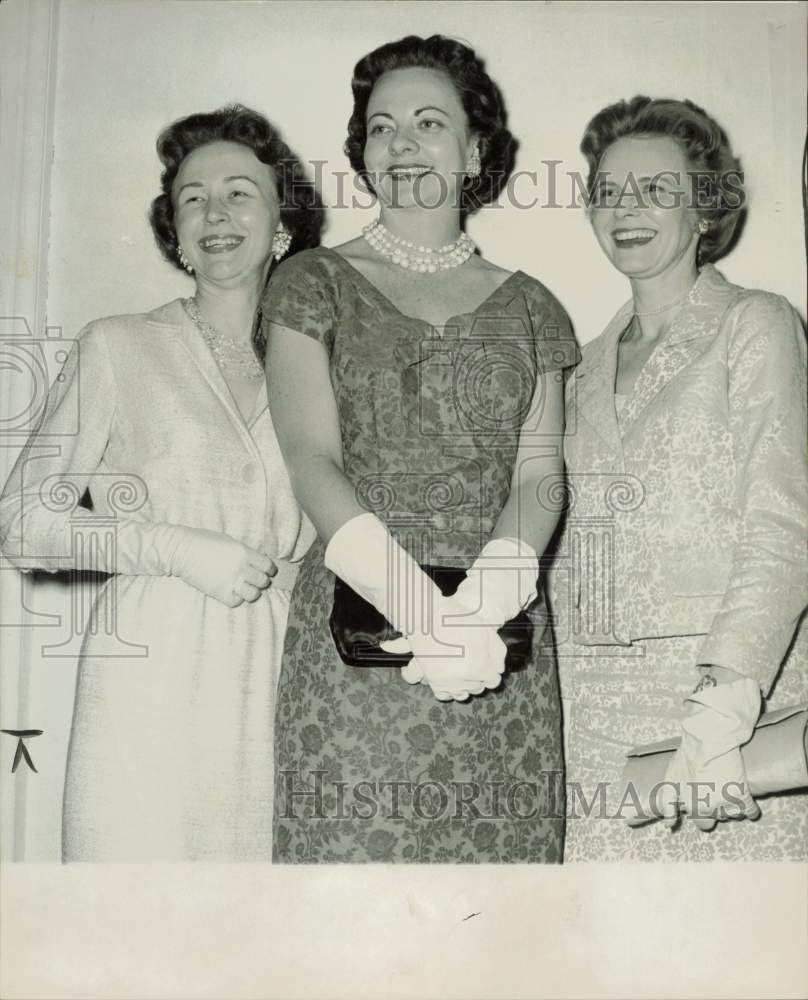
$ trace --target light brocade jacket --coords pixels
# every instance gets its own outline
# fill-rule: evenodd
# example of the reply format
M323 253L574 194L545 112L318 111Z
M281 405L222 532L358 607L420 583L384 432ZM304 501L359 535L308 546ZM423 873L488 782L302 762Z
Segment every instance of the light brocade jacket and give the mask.
M756 679L766 694L787 652L808 601L808 455L806 451L806 339L798 315L783 297L730 284L712 265L707 265L639 376L618 417L614 393L619 338L632 316L632 302L623 306L600 337L583 347L582 360L567 384L567 517L549 579L559 644L566 656L586 655L585 645L627 645L637 639L682 635L705 635L697 662L724 666ZM558 502L558 491L548 490L549 501Z

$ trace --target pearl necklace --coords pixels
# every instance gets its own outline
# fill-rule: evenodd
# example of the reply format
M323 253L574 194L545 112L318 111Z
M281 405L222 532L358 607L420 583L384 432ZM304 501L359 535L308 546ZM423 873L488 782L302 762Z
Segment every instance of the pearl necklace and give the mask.
M461 233L457 240L436 249L404 240L390 232L380 221L377 220L363 228L362 233L367 243L383 257L403 268L420 273L431 273L456 268L465 263L475 253L476 245L465 233Z
M257 380L264 377L264 370L252 347L238 342L217 330L203 318L194 299L182 299L182 304L187 314L197 327L223 373L251 380Z

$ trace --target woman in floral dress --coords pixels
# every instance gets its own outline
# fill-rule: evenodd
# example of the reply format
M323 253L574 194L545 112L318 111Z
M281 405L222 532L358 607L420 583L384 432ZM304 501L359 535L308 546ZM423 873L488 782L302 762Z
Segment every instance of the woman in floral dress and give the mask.
M464 213L495 197L512 163L513 140L505 125L500 95L475 54L462 44L438 36L406 38L372 52L358 63L353 78L354 108L345 150L378 197L381 217L363 235L333 250L308 251L279 269L264 301L273 418L297 496L321 535L304 561L293 596L278 697L275 860L285 862L560 862L564 827L560 713L555 663L544 636L544 610L536 597L537 561L556 525L558 514L539 505L536 485L561 469L562 369L576 362L577 352L564 311L546 288L523 272L510 273L483 260L460 228ZM337 576L360 594L404 635L384 650L414 653L406 667L352 666L342 662L329 629ZM505 670L499 627L525 607L533 626L527 661L520 670ZM469 570L454 597L442 597L418 567L429 564Z

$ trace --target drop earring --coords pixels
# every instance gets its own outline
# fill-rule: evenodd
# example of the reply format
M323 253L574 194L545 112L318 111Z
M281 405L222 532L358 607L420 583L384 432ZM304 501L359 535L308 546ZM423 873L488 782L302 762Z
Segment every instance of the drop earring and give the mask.
M279 261L285 256L289 249L292 241L291 235L281 222L279 224L271 242L271 251L276 260Z
M481 162L479 150L479 147L475 144L468 158L466 169L466 175L470 178L476 178L480 176L481 170Z
M707 233L711 229L711 224L709 220L701 219L698 225L698 232L703 235Z
M178 243L177 250L177 256L180 264L189 274L193 274L194 269L190 262L187 258L181 246Z

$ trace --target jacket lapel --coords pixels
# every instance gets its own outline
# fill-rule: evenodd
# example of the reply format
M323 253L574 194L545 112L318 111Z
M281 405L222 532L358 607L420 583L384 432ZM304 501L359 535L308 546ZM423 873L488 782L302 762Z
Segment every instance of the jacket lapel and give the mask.
M236 405L231 393L211 352L194 323L187 315L182 305L181 300L177 299L161 307L149 315L149 322L171 327L195 366L225 410L231 423L254 460L260 458L255 442ZM266 388L262 384L250 422L250 427L254 424L267 405Z
M703 338L714 336L718 330L723 313L737 293L736 286L731 285L710 265L706 265L702 270L685 303L672 322L670 328L647 360L619 417L620 432L623 436L636 419L678 374L701 355L704 349Z
M258 420L268 408L268 400L266 380L264 379L260 385L252 413L247 423L247 427L252 430Z
M631 304L627 303L615 316L602 335L591 346L585 345L583 349L583 359L574 371L568 390L569 399L567 420L570 432L574 433L574 421L579 416L587 421L613 451L621 452L621 443L615 406L614 391L617 366L617 355L619 339L631 315Z

